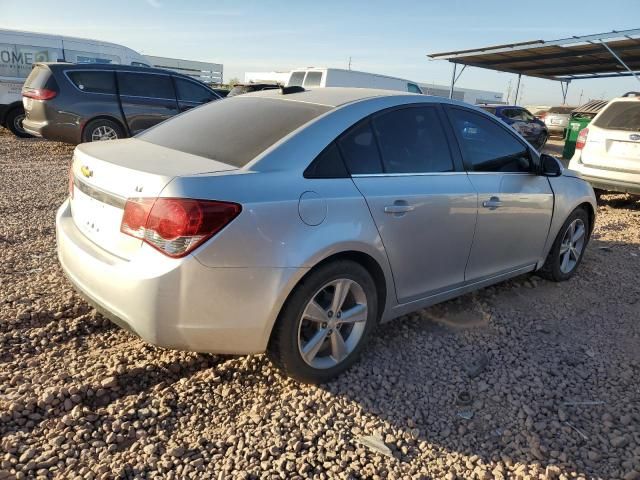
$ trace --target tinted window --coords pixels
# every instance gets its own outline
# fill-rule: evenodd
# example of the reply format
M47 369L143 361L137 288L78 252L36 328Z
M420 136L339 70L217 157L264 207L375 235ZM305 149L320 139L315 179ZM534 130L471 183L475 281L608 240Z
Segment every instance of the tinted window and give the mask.
M494 115L496 114L496 108L492 107L481 106L480 108Z
M351 129L337 141L348 169L351 174L363 174L382 173L382 167L378 149L374 135L369 121L366 121Z
M96 71L70 71L67 74L72 83L78 88L84 92L91 93L98 93L115 94L116 92L114 72Z
M304 71L300 72L293 72L290 77L288 84L288 86L302 86L305 75Z
M275 99L245 96L237 96L223 101L213 102L184 114L172 118L141 134L136 138L173 149L215 160L238 167L242 167L266 149L299 127L329 110L330 107L308 103L286 101Z
M171 79L168 75L150 74L122 72L118 72L118 82L119 90L121 95L170 99L175 98L175 96Z
M449 110L451 120L465 160L468 165L474 171L519 172L530 171L531 167L527 148L505 129L490 119L479 113L455 108Z
M214 98L213 92L206 88L191 81L174 77L178 100L196 103L204 103Z
M640 131L640 101L620 101L609 104L594 123L595 126L606 129L612 129L632 131Z
M315 87L320 86L322 78L322 72L308 72L305 78L304 82L304 86L307 87Z
M453 163L445 134L436 109L432 107L414 107L396 110L383 114L374 118L372 123L378 139L385 173L421 173L453 171Z
M407 86L409 92L414 93L422 94L422 92L420 88L416 85L411 83L408 83Z
M331 143L311 164L305 171L304 174L305 178L343 178L349 176L337 146L335 143Z

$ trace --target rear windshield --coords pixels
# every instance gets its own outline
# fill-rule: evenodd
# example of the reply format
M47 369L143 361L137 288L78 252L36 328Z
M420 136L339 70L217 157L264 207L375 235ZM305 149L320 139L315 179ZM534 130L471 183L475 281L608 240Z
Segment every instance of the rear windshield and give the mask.
M320 105L269 98L240 96L215 102L192 110L162 123L138 136L139 139L180 151L204 157L238 167L244 166L259 154L278 141L299 127L328 111L330 107Z
M28 88L39 89L44 88L51 75L51 71L47 67L41 66L35 66L32 70L25 82L24 86Z
M565 114L569 114L573 111L575 107L566 107L560 106L558 107L553 107L548 110L548 113Z
M480 108L490 113L495 115L496 113L496 108L490 107L488 107L480 106Z
M610 104L602 111L600 116L594 123L595 126L606 129L634 131L640 131L640 101L618 101Z

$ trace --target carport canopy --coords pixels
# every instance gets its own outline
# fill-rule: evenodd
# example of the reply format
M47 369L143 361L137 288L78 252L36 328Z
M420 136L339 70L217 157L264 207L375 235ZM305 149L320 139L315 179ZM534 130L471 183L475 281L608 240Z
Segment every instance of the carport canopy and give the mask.
M516 91L516 102L522 75L560 81L565 103L569 83L574 80L597 78L625 77L632 76L640 81L640 29L634 29L582 36L577 36L551 41L537 40L525 42L492 46L466 50L429 54L430 59L447 60L453 64L453 72L449 97L452 98L455 84L466 67L471 66L517 74L518 80ZM456 76L457 65L463 65L460 73Z

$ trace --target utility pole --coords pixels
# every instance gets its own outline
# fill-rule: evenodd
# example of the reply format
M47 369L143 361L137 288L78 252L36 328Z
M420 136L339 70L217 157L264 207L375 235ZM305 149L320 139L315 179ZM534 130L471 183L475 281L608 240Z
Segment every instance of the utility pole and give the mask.
M584 90L582 88L579 99L578 106L582 105L582 101L583 95Z
M507 88L506 103L508 104L510 103L510 99L512 88L512 80L509 80Z
M348 62L348 70L351 70L352 57L350 55Z

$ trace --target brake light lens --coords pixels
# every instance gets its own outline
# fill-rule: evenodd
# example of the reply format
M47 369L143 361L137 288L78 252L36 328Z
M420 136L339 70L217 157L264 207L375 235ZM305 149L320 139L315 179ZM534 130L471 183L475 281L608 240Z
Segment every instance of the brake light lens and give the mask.
M120 232L140 239L169 257L178 258L185 256L221 230L240 214L242 207L237 203L217 201L174 198L139 198L126 200Z
M579 133L576 143L576 149L579 150L583 149L586 143L589 129L587 128L583 128Z
M23 90L22 95L24 97L31 98L37 100L48 100L57 96L57 92L54 90L43 88L41 89Z

